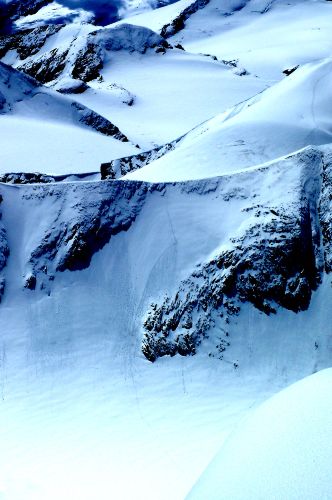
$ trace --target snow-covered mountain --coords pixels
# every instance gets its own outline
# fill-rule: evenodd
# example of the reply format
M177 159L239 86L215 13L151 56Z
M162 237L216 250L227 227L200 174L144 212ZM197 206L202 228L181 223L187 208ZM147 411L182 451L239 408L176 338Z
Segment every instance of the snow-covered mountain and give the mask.
M332 364L331 297L332 242L331 235L332 166L331 39L332 2L324 0L181 0L173 2L51 2L9 2L4 11L0 41L0 438L0 497L9 500L175 499L194 498L223 498L221 484L230 498L255 498L256 488L264 498L298 498L310 491L308 498L329 498L331 481L309 481L311 490L293 478L310 470L309 460L297 460L293 475L283 466L285 490L278 490L278 478L270 469L286 452L289 439L294 457L303 458L306 443L302 438L314 424L308 398L314 398L316 386L323 396L317 399L317 436L329 436L329 404L322 404L330 376L328 370L280 394L251 416L254 408L281 389ZM310 444L313 466L310 473L326 469L331 456ZM285 418L272 434L259 432L279 409ZM245 416L250 420L224 445L224 441ZM290 430L305 415L308 419L295 436ZM217 452L218 456L193 489L194 484ZM261 466L271 482L259 481ZM296 410L289 418L283 412L292 404ZM255 460L250 459L254 441L257 445ZM290 436L279 441L278 432Z

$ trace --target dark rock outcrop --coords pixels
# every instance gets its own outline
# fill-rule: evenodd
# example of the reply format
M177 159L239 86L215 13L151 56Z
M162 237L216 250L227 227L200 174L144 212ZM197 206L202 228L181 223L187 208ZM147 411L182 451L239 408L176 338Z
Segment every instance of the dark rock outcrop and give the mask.
M180 31L185 28L185 22L190 16L194 14L199 10L205 7L211 0L196 0L186 8L174 19L169 23L163 26L160 33L164 38L168 38L176 34Z
M8 173L4 174L0 174L0 183L17 184L27 184L42 183L42 184L46 183L55 182L55 178L51 176L39 173Z
M100 77L100 73L108 56L106 55L117 51L125 50L130 53L136 52L143 54L149 49L161 49L165 50L171 47L164 38L147 28L127 24L123 24L114 28L107 28L88 34L85 46L77 54L72 70L72 77L87 82L91 81Z
M46 25L35 28L12 33L13 34L0 35L0 58L4 57L9 50L16 50L21 60L23 60L38 53L41 48L42 48L49 37L57 33L64 25L58 24L60 25Z
M4 294L6 282L3 275L3 271L6 266L8 258L10 253L8 244L6 231L2 221L2 214L0 211L0 303ZM0 208L1 210L1 205L3 201L2 195L0 193Z
M102 180L109 179L117 179L132 171L139 169L163 156L174 149L176 145L181 139L180 139L145 152L113 160L113 161L101 164L100 168Z
M103 61L101 48L91 41L88 41L84 49L81 49L78 53L73 66L71 74L73 78L81 80L85 83L91 81L100 77L100 71L103 67Z
M61 74L64 69L66 65L66 59L68 54L68 50L62 51L58 49L52 49L51 51L33 60L29 60L17 68L30 76L31 76L43 84L49 83L57 78Z
M128 138L120 131L118 127L105 118L95 112L76 102L72 102L72 107L76 110L80 117L79 121L85 125L96 130L104 135L111 136L118 140L122 142L128 142Z

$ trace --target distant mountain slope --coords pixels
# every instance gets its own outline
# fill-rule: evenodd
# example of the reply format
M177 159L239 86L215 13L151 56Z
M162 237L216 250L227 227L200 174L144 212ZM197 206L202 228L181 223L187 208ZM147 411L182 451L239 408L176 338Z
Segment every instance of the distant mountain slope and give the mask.
M169 39L170 43L181 43L188 51L214 54L219 58L238 60L240 66L244 67L252 74L274 81L281 79L283 70L330 56L332 48L332 43L328 33L332 17L332 5L330 1L324 0L229 0L221 2L217 0L210 0L207 6L193 15L187 20L185 29Z

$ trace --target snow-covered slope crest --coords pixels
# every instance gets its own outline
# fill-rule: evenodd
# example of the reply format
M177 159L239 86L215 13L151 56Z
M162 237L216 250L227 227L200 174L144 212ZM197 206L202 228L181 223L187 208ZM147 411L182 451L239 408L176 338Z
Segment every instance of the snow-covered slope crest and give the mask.
M286 498L290 500L296 500L300 498L312 499L316 498L327 499L332 497L332 489L330 471L332 456L331 448L332 430L331 420L332 402L331 394L332 370L328 369L308 377L285 389L267 401L245 420L231 436L206 470L186 499L191 500L230 498L234 500L255 500L259 498Z
M83 105L65 97L63 97L37 83L35 80L0 62L0 115L9 114L18 115L35 120L42 119L71 123L93 129L105 135L112 136L120 141L127 142L127 138L116 126L106 119Z
M291 153L309 145L318 145L332 142L331 100L332 76L332 62L330 58L303 66L282 81L256 96L213 118L190 132L166 155L136 171L128 174L127 178L153 182L162 181L175 181L219 175L270 161Z

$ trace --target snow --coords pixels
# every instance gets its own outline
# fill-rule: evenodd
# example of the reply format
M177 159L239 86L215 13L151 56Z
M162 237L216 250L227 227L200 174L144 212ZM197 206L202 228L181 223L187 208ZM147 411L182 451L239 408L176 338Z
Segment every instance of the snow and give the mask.
M107 184L74 183L56 188L47 187L54 195L43 198L44 187L17 188L3 185L4 203L3 220L7 228L12 256L6 272L9 287L0 311L0 321L2 332L2 393L0 419L1 439L0 466L4 499L16 500L24 498L37 500L76 497L80 499L105 498L168 498L181 499L216 452L236 415L242 415L253 402L264 397L267 389L261 387L261 381L252 381L250 389L233 379L233 369L214 361L206 364L206 358L170 359L154 364L147 362L140 353L137 331L142 309L152 294L171 281L175 282L180 272L216 245L215 228L224 216L217 209L218 199L209 207L213 195L201 196L180 195L178 189L147 204L132 229L113 238L111 244L94 256L92 266L82 272L57 274L50 296L42 290L32 292L21 289L26 263L30 252L52 225L59 209L67 221L71 217L70 207L84 198L94 201L99 190L107 190ZM192 228L186 228L187 211L192 211ZM179 245L173 247L172 232L179 238ZM211 214L209 226L204 224L207 211ZM174 480L164 483L164 475L171 476ZM171 274L168 262L175 263ZM225 376L229 383L219 384ZM188 255L188 247L192 248L192 255Z
M44 120L36 120L32 118L9 116L4 117L0 116L0 132L3 143L0 153L0 173L17 172L40 172L53 175L60 175L78 173L98 172L100 164L110 159L129 154L134 154L138 151L134 146L100 134L81 127L55 121L48 122L46 128Z
M154 55L130 56L126 54L111 59L102 72L105 84L91 83L92 90L76 97L80 102L100 112L102 111L106 117L112 116L112 120L126 133L131 140L146 149L176 139L198 124L240 101L249 97L261 90L265 85L249 76L245 83L227 67L206 57L192 55L176 49L163 55ZM125 106L113 106L113 97L108 95L108 86L113 83L119 85L135 96L135 103L129 108Z
M97 172L101 163L120 156L137 153L137 149L131 143L123 143L111 137L102 135L80 122L81 115L72 108L73 100L45 88L38 86L34 80L2 64L0 68L1 79L0 84L1 110L0 119L0 130L2 141L2 147L0 153L0 172L4 173L12 171L28 172L37 171L59 175L68 173ZM83 113L91 111L82 109Z
M57 90L73 84L71 69L76 56L94 30L105 52L101 79L92 80L84 93L66 97L0 64L0 173L12 171L38 171L56 175L71 174L64 183L22 186L1 184L1 224L6 230L10 254L0 277L5 279L5 292L0 305L0 498L6 500L130 500L182 500L186 497L204 499L330 498L332 494L329 476L331 430L331 371L318 371L331 367L331 275L323 271L325 254L329 251L330 190L327 171L331 157L331 135L331 26L332 3L321 0L224 0L213 0L186 20L185 27L167 41L172 44L182 43L187 51L169 47L164 53L143 47L147 36L159 41L159 31L193 1L181 0L156 11L144 1L141 14L130 18L138 3L127 1L127 18L106 28L85 24L85 14L52 35L30 61L56 48L69 49L64 71L50 86ZM215 310L213 326L193 357L166 356L151 364L142 354L143 323L152 302L161 304L167 295L175 296L181 283L226 250L249 245L244 236L250 227L275 220L277 207L301 217L309 202L309 231L314 241L321 280L307 310L296 313L276 305L276 314L265 314L246 301L229 326L229 344L221 359L216 355L216 344L224 333L224 318ZM98 181L99 164L137 153L180 138L173 151L117 181ZM97 221L91 245L103 234L105 218L116 227L108 242L92 255L90 266L78 271L60 271L55 268L89 225ZM78 101L118 126L131 142L123 143L83 125L71 104ZM54 2L18 22L22 26L69 14ZM22 63L15 50L9 50L4 60L16 67ZM37 274L37 290L25 289L26 277ZM320 372L264 402L279 391L314 372ZM157 34L128 27L126 23L155 30ZM299 65L288 78L281 72ZM273 242L261 240L268 249ZM222 59L239 61L225 64ZM92 172L81 179L78 174Z
M285 389L266 402L243 422L227 441L187 498L192 500L206 498L212 499L231 498L235 500L246 499L286 498L292 500L303 498L317 498L326 499L331 498L332 492L330 473L332 454L331 448L332 428L331 416L332 404L331 393L332 369L328 369L306 378Z
M247 304L238 318L232 332L232 343L223 360L207 357L208 345L193 357L164 358L153 364L148 362L140 352L142 316L151 300L170 290L200 262L216 254L221 246L246 223L248 198L241 196L227 202L222 195L234 192L240 184L255 203L277 203L281 197L286 203L297 197L300 170L298 164L282 162L272 168L258 169L253 177L248 173L201 182L167 185L165 189L151 193L139 210L138 217L129 229L114 236L104 248L93 256L91 264L87 269L77 272L56 273L54 281L43 289L23 290L23 278L31 267L30 255L44 240L51 227L54 234L78 215L93 217L84 207L87 202L92 210L99 198L119 189L111 210L131 208L123 194L128 182L87 182L42 186L2 186L3 204L3 222L7 230L11 254L6 270L7 290L0 307L1 349L1 397L0 428L1 432L0 473L3 496L7 500L56 498L102 499L115 498L183 499L237 423L268 396L314 370L330 366L330 298L331 278L327 277L315 295L310 310L299 315L282 309L270 318ZM218 332L217 322L211 341Z
M93 18L93 14L82 9L71 9L55 1L53 1L48 4L40 8L36 13L25 16L22 16L14 23L17 28L22 29L29 29L45 24L51 23L55 24L58 23L73 22L78 24L81 23L89 23Z
M182 43L188 51L210 53L224 59L239 59L240 65L262 78L274 80L280 80L284 69L331 56L331 42L329 34L329 30L332 14L332 4L325 0L291 0L276 0L272 2L267 0L228 1L221 4L218 0L211 0L207 7L194 14L186 23L186 29L180 32L170 41ZM243 4L243 8L234 9L234 4ZM225 11L233 14L225 16ZM268 7L265 13L264 7Z
M300 68L288 77L254 98L214 118L186 135L173 151L137 171L127 174L126 178L143 180L152 182L165 181L179 181L190 179L211 177L228 173L261 164L289 154L309 145L318 145L331 142L332 132L330 87L331 89L332 62L330 58L316 63L310 63Z
M134 25L146 27L151 29L156 32L160 32L163 26L173 20L177 16L186 8L192 4L195 0L180 0L168 5L167 5L158 9L152 10L151 9L146 12L138 13L135 16L135 10L128 9L125 19L121 20L113 25L120 25L127 22L130 18L130 23Z

